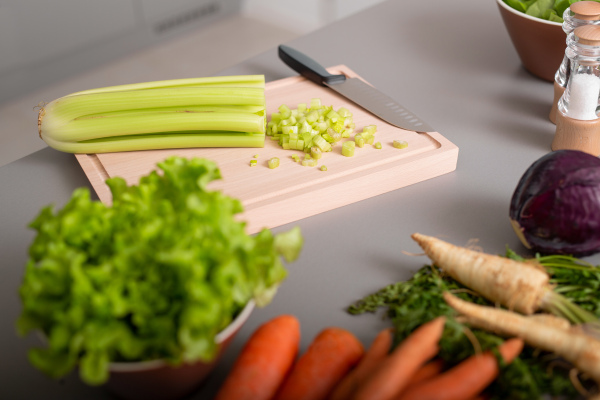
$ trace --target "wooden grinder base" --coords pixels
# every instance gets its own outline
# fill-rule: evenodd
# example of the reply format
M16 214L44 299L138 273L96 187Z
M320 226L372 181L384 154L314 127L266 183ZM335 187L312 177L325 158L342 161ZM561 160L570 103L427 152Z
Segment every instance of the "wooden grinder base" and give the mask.
M552 146L552 151L566 149L582 151L596 156L600 156L600 119L594 120L579 120L568 117L558 110L556 114L556 131Z

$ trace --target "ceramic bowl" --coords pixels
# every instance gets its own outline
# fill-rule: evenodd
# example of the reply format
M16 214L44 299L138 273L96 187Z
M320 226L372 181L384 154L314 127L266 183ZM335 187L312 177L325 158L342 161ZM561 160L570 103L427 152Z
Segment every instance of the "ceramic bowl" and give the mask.
M553 22L529 16L508 6L503 0L496 0L501 16L512 42L525 69L535 76L547 81L554 82L554 76L564 57L566 46L566 35L562 28L562 23Z
M111 363L109 380L106 385L108 389L122 399L129 400L175 400L189 395L200 387L207 378L216 365L225 350L236 334L246 321L255 307L255 303L251 300L230 325L216 336L216 341L219 346L219 355L210 363L200 362L173 367L161 360L138 362Z

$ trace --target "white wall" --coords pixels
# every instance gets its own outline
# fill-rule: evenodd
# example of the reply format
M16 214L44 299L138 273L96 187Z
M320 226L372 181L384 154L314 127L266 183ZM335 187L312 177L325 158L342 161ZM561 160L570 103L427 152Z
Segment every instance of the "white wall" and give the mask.
M338 20L384 1L385 0L243 0L243 4L242 9L245 14L251 17L264 20L300 34L304 34L321 27L331 22Z

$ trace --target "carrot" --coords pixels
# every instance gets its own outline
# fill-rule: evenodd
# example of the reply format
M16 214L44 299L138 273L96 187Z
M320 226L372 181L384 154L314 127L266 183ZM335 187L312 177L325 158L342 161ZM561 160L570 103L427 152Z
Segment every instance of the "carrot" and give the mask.
M571 363L582 372L587 374L600 385L600 340L579 331L574 327L567 329L552 324L542 323L537 317L525 316L509 311L493 307L480 306L463 300L447 292L443 295L445 300L454 310L465 317L467 323L475 327L490 331L500 335L521 337L527 344L542 350L553 352Z
M385 360L379 364L358 389L352 399L357 400L384 400L393 399L407 386L417 370L423 366L426 362L437 354L439 350L438 343L442 335L446 318L442 316L423 324L410 334L403 342L399 344Z
M549 281L549 275L543 270L535 267L528 263L516 261L503 257L484 253L453 245L433 237L415 233L411 237L417 242L434 264L443 270L455 280L472 289L491 301L499 303L509 308L525 314L531 314L543 307L553 294Z
M440 359L436 359L429 362L424 365L414 374L409 383L408 387L412 387L422 383L437 376L442 372L444 365L444 361Z
M373 368L385 358L389 352L392 344L392 329L384 329L378 333L371 345L364 355L357 366L346 375L336 387L329 398L329 400L345 400L351 397L357 387L373 369Z
M492 352L486 352L468 358L449 370L408 390L399 397L400 400L462 400L477 396L497 377L500 371L496 358ZM506 363L510 363L523 350L523 341L519 339L509 339L497 348Z
M296 317L289 315L281 315L266 322L255 330L242 349L231 370L216 396L214 400L253 400L272 399L288 373L291 369L298 353L300 337L300 324Z
M364 349L360 341L351 333L341 328L329 327L321 331L314 339L306 351L297 361L289 375L283 383L275 398L281 400L319 400L326 399L341 380L361 359L364 354Z

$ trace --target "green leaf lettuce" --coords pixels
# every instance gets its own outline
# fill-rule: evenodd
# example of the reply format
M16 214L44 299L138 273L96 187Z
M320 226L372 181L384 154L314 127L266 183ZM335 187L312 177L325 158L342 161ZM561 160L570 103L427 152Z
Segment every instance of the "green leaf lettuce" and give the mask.
M266 229L255 235L245 234L245 223L235 217L244 210L241 202L220 192L206 189L209 183L222 177L216 164L209 160L172 157L158 164L159 169L141 178L139 184L128 186L122 178L107 179L113 198L112 207L91 199L87 188L76 189L64 207L56 212L50 206L43 208L30 225L37 233L29 249L29 258L19 293L23 308L16 327L22 336L33 330L40 330L48 340L47 347L30 350L29 358L32 364L53 377L63 376L78 364L82 379L89 384L101 384L107 380L109 362L165 359L176 365L184 361L211 360L216 354L215 335L230 323L249 300L254 299L259 306L267 305L288 273L280 259L296 260L302 246L302 237L298 228L276 235Z

